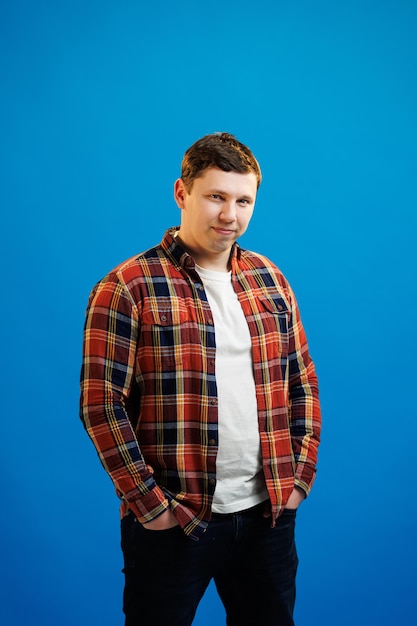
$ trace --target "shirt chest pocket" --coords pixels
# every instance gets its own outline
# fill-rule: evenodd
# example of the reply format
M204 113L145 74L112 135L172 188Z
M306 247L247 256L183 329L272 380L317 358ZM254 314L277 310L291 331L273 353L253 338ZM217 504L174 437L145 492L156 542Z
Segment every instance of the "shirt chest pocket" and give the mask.
M165 305L156 307L146 306L143 308L141 319L142 327L153 326L164 327L168 327L182 324L189 320L189 312L186 306L180 306L170 307Z
M148 305L143 308L139 333L138 348L138 356L142 370L149 368L155 372L166 372L181 368L184 356L187 352L187 345L193 342L193 337L195 333L195 324L192 318L192 312L182 302L173 306L165 305Z
M258 299L258 311L259 319L262 325L264 333L268 341L272 341L276 342L282 355L288 353L288 333L290 317L291 313L289 305L285 299L278 295L273 295L269 297L261 295Z

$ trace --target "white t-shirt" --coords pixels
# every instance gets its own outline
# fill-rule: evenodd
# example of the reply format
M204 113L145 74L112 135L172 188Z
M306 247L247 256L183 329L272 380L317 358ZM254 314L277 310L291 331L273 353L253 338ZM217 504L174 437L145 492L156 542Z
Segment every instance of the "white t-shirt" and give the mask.
M222 513L231 513L249 508L268 498L262 468L255 385L253 374L251 338L246 320L237 296L232 285L230 272L218 272L195 266L203 283L214 320L216 347L216 379L218 395L218 417L219 437L216 467L217 482L212 507L213 512Z

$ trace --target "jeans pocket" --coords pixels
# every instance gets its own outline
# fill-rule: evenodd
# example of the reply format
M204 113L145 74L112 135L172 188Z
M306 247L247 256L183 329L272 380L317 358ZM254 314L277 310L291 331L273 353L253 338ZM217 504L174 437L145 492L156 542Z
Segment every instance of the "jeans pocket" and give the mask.
M280 517L284 516L287 517L296 517L297 511L299 509L285 508L284 508L282 512Z
M176 525L166 529L155 529L147 528L146 526L139 523L140 529L146 534L151 536L153 535L155 536L166 537L177 534L180 530L182 534L182 531L180 525Z

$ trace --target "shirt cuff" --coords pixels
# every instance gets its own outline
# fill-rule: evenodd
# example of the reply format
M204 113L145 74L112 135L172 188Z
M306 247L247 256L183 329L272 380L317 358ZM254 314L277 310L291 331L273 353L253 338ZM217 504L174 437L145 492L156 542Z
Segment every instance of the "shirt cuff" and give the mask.
M127 504L128 507L135 515L140 523L146 523L151 521L169 509L169 504L168 500L163 492L159 487L156 487L144 495L141 495L136 501L128 501Z

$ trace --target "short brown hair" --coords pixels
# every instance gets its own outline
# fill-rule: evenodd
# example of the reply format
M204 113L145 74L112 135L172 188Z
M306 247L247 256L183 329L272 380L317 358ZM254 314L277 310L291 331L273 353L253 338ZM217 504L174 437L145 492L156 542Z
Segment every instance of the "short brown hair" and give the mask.
M207 135L196 141L185 153L182 163L182 168L181 177L188 192L190 192L195 179L202 175L203 171L208 168L215 167L227 172L232 171L240 173L247 173L252 172L256 175L258 189L261 182L262 177L260 168L258 162L249 148L240 142L231 134L223 132L219 132Z

